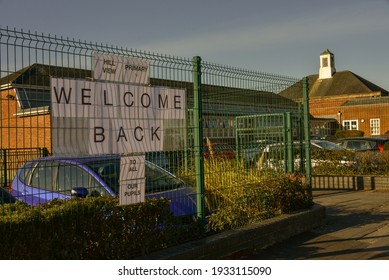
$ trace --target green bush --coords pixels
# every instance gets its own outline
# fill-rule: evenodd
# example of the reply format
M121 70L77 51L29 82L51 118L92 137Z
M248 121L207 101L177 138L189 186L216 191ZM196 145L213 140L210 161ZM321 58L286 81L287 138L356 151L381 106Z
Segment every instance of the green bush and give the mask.
M56 201L37 207L30 207L21 203L11 204L0 206L2 213L0 217L0 234L2 241L0 245L0 255L2 259L128 259L179 243L185 240L200 237L200 230L196 224L189 226L178 226L176 221L170 212L168 199L148 199L145 203L125 206L118 206L117 198L107 197L99 198L73 199L68 201Z
M205 177L205 191L207 202L211 209L212 213L209 219L209 226L212 231L221 231L246 225L258 221L270 218L280 214L308 208L312 205L312 199L302 177L295 175L280 173L264 173L254 169L244 172L243 163L234 160L218 159L209 159L204 161ZM186 178L194 178L193 174L186 174Z
M312 150L311 155L312 173L316 175L329 175L342 174L344 175L351 174L355 171L354 167L356 158L356 153L351 151L345 150L338 150L340 151L332 150L326 150L322 149L320 150Z
M389 174L389 151L384 151L382 152L362 152L356 153L355 159L354 172L355 175L385 175Z
M374 176L375 175L385 175L389 174L389 150L385 150L382 152L370 152L372 151L361 152L341 151L337 152L331 151L323 152L312 151L312 175L340 175L344 176L346 175L350 176L359 175L361 176L366 175ZM321 152L322 160L316 160L315 158L316 154Z
M347 138L354 137L362 137L364 136L364 132L359 130L337 130L334 135L335 139Z
M213 230L220 231L238 227L279 215L285 213L290 213L294 211L310 208L312 204L312 199L309 194L308 190L303 182L302 178L294 174L274 173L270 173L265 175L254 183L249 186L243 186L241 192L235 192L227 198L221 199L218 207L214 213L210 216L210 226Z
M28 206L22 203L8 204L0 206L0 235L3 239L0 243L0 255L2 259L131 259L164 248L199 238L204 234L199 223L179 224L170 212L169 201L165 199L147 199L145 203L118 207L118 199L111 197L88 198L84 199L73 199L65 201L56 200L38 207ZM211 159L204 161L205 169L205 191L207 204L212 212L208 224L211 233L239 227L282 214L309 208L312 204L312 198L303 177L291 174L275 173L266 173L253 169L246 172L241 163L234 160ZM184 175L186 181L195 185L194 172L189 171Z

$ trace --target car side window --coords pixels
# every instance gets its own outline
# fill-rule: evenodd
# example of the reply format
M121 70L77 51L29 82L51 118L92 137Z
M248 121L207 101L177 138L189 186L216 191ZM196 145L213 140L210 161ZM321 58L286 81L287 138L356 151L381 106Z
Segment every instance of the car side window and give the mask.
M42 189L50 191L56 191L55 186L53 182L55 175L56 170L58 165L55 162L51 161L42 161L37 165L32 174L31 182L31 186L35 187L36 188Z
M378 149L378 146L376 142L373 142L369 141L367 142L366 143L367 146L366 149Z
M120 164L116 162L110 162L108 163L102 163L100 164L102 165L95 169L97 169L97 173L105 182L115 193L119 193L119 180L118 180L120 172Z
M58 191L64 193L70 194L72 189L80 187L87 189L90 195L98 196L107 194L106 190L90 174L82 168L76 165L72 164L60 164L58 171Z
M349 141L347 144L347 148L353 150L360 150L361 148L361 143L358 141Z
M374 145L374 143L366 141L365 141L361 143L361 147L359 147L363 150L366 150L371 149Z
M32 171L34 167L37 163L35 162L28 162L30 163L26 163L21 169L19 175L19 180L25 184L29 185L30 183L30 176Z
M61 192L69 192L74 188L78 187L89 188L89 174L87 173L81 168L75 165L67 164L62 164L59 166L58 173L58 191Z

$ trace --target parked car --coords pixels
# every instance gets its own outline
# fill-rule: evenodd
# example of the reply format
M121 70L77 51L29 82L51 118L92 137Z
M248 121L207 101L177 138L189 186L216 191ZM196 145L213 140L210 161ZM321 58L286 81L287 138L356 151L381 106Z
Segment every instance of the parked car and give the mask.
M206 144L204 148L204 158L206 159L210 158L227 159L231 159L235 158L235 152L233 148L228 144L224 143L209 143L211 144Z
M243 143L237 147L237 151L239 156L244 162L248 164L252 164L256 162L260 156L262 151L269 145L277 142L270 140L265 139L267 140L258 140L254 142L248 143Z
M353 137L351 138L345 138L337 140L334 142L337 144L348 150L355 151L372 151L383 152L385 143L389 141L389 138L381 137Z
M314 150L328 150L332 151L337 150L341 150L339 151L345 150L344 148L337 144L333 142L325 140L311 140L311 148Z
M346 153L347 151L342 147L332 142L325 140L311 140L311 161L312 167L318 166L330 160L335 161L339 164L350 164L352 161L351 156L347 157ZM257 165L259 169L270 169L274 170L285 171L285 153L287 150L285 143L278 143L274 144L271 144L264 148L258 161ZM293 151L294 159L292 160L294 163L294 168L297 169L300 167L301 157L301 153L304 152L304 147L298 142L293 142Z
M14 203L16 200L9 192L4 189L0 187L0 206L1 204Z
M14 197L30 205L39 205L50 201L54 199L68 199L74 196L84 197L88 195L95 196L119 196L120 155L117 155L99 157L93 156L80 157L76 158L58 157L45 157L33 160L26 163L19 169L12 182L11 188L11 192ZM166 170L146 160L145 162L146 190L146 198L153 198L164 197L171 200L170 206L172 213L176 216L186 216L195 215L197 211L195 193L193 188L185 183L174 175Z

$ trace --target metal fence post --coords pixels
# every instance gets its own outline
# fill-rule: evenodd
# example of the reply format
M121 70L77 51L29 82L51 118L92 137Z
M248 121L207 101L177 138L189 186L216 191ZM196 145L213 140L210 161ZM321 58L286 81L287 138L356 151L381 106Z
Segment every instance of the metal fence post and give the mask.
M291 112L285 112L284 115L284 128L285 132L286 150L285 156L286 158L285 162L287 163L286 169L285 170L290 173L294 173L294 145L293 140L292 121L292 117Z
M201 57L195 56L193 59L193 77L194 99L194 139L195 161L196 182L197 204L197 216L200 223L205 223L205 208L204 185L204 169L203 146L203 131L202 108L201 78Z
M309 102L309 88L308 79L306 76L303 80L302 88L303 92L303 109L304 119L303 117L304 123L304 139L305 145L306 167L306 182L310 193L312 196L311 175L311 159L310 138L310 123Z
M3 168L2 170L3 174L2 178L3 176L3 186L6 187L8 178L7 177L7 171L8 173L7 166L7 149L2 149L3 153ZM1 181L0 183L2 183Z

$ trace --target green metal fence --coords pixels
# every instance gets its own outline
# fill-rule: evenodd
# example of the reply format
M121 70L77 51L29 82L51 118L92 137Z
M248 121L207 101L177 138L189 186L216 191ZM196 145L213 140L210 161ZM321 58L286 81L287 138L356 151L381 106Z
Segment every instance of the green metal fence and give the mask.
M0 186L4 188L9 188L10 184L18 169L26 162L35 158L48 156L48 152L46 148L23 148L17 149L1 149L0 160Z
M29 149L35 147L47 147L49 154L62 155L119 153L124 156L134 156L145 155L146 160L153 161L175 175L182 176L193 185L197 194L197 216L204 221L206 214L206 192L209 175L215 173L205 161L218 157L239 162L242 150L252 148L252 143L280 142L288 148L289 158L285 162L292 161L293 142L297 141L306 147L305 158L309 158L309 125L307 81L299 79L220 65L202 61L200 57L189 59L100 44L7 28L0 28L0 75L1 149ZM148 132L140 125L128 127L122 125L112 131L116 136L111 139L104 133L122 120L138 119L146 125L151 117L156 123ZM305 95L304 106L287 98L281 94L291 87ZM279 135L274 132L279 122L270 116L281 116L283 128ZM138 102L136 116L122 108L131 107L132 102ZM237 167L235 163L221 169L226 173ZM94 130L90 129L90 110L94 115ZM121 90L125 93L123 99L112 97ZM125 146L130 136L139 142ZM142 142L148 136L152 139L144 147ZM99 99L91 94L92 89L100 93ZM121 65L125 70L121 73L117 65ZM71 95L71 89L79 93ZM136 100L134 92L140 93ZM295 171L288 166L287 171ZM126 77L127 70L132 74ZM250 133L241 132L252 129ZM132 128L132 134L126 133ZM221 173L215 175L223 177Z

